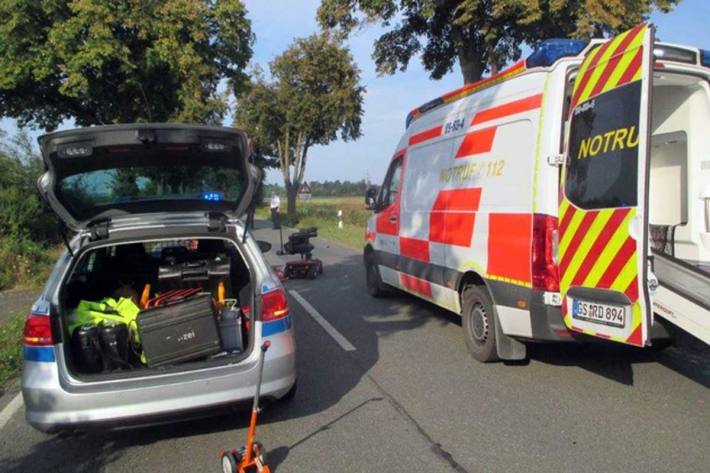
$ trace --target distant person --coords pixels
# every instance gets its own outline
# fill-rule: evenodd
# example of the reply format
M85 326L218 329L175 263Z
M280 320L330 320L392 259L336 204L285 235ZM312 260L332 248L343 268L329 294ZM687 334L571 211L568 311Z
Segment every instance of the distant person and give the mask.
M272 221L273 225L273 229L280 229L280 217L279 213L280 205L280 199L278 195L274 192L272 192L270 202L270 208Z

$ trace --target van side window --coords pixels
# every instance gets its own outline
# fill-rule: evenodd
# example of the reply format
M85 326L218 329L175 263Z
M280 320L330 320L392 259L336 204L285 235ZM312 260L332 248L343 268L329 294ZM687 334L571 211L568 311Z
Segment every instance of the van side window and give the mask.
M565 183L565 194L569 200L580 208L589 209L628 207L637 205L637 190L640 98L641 94L641 82L637 81L598 96L577 106L573 112L570 128L570 141L567 172Z
M403 158L398 156L391 164L382 187L379 202L379 208L384 208L394 203L400 188Z

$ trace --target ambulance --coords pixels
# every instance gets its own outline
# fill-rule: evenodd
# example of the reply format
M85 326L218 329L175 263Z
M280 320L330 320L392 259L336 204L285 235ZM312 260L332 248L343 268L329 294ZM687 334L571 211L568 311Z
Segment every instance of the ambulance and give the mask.
M373 212L365 233L364 259L368 292L379 297L395 287L461 315L465 342L474 359L484 361L525 359L527 342L590 340L594 337L644 348L679 328L710 344L710 50L655 42L653 25L643 24L608 40L549 40L528 57L493 76L443 95L411 111L379 192L367 191L366 204Z

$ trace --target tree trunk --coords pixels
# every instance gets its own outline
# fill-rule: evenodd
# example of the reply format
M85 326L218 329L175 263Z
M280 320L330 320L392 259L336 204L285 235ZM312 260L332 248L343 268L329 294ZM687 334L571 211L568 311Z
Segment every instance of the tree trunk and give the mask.
M295 221L296 215L296 201L299 188L298 184L294 182L286 185L287 201L287 216L291 222Z
M477 51L471 49L473 46L469 46L465 49L460 49L458 54L459 58L459 62L463 76L464 84L468 84L480 80L484 69L481 56Z
M485 62L483 56L483 50L480 43L476 41L474 32L468 29L454 24L451 34L456 48L463 79L465 84L473 83L481 79L481 75L485 69Z

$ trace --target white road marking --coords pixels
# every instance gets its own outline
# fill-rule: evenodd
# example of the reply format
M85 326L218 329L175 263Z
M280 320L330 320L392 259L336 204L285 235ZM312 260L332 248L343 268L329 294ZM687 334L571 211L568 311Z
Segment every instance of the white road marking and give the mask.
M0 430L2 430L15 413L22 407L23 401L21 393L18 393L7 405L0 413Z
M356 348L340 333L305 299L295 290L289 290L289 292L309 314L340 346L344 351L356 351Z

